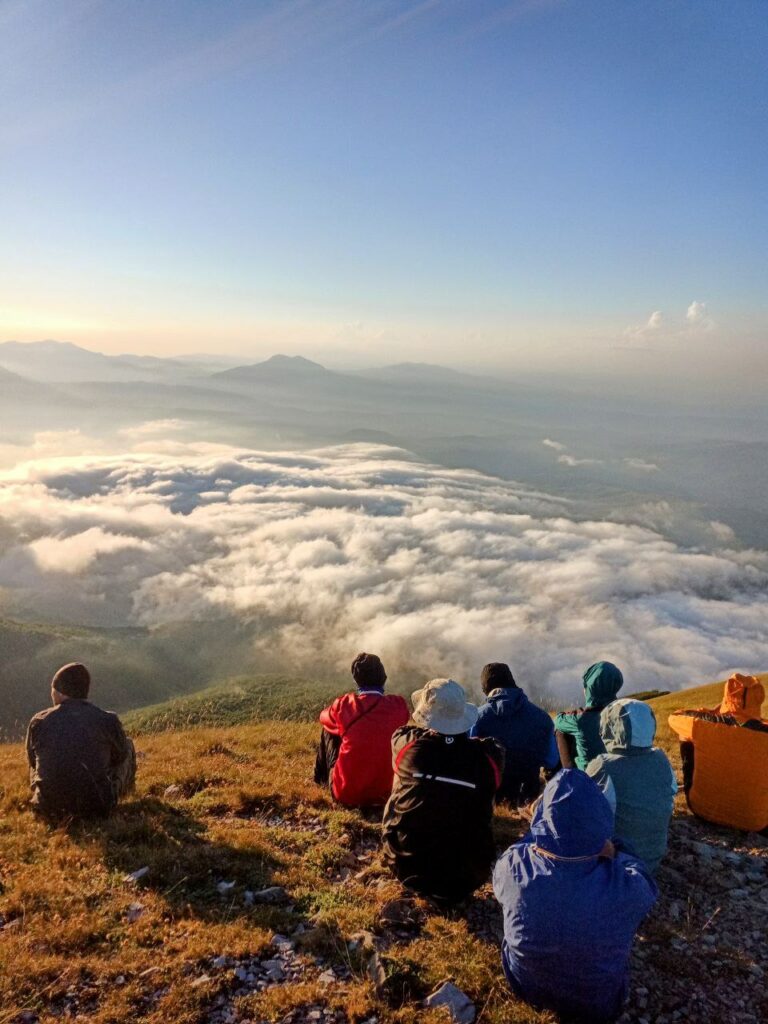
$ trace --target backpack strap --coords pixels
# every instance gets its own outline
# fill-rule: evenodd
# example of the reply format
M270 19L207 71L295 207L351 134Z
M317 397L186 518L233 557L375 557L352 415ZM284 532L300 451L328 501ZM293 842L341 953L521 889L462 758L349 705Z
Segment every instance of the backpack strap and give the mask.
M347 736L352 728L365 717L378 707L382 700L384 695L382 694L380 698L369 707L365 709L347 725L342 736Z

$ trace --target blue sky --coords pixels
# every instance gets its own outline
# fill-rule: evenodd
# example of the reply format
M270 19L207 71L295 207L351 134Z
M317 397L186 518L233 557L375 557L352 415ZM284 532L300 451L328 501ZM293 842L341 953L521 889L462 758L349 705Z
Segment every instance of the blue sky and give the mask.
M0 337L28 339L53 336L111 351L176 352L220 350L260 357L280 348L342 362L409 358L512 367L599 363L617 349L700 355L714 366L729 352L756 359L766 334L768 21L764 0L631 2L622 0L330 0L266 2L0 0Z

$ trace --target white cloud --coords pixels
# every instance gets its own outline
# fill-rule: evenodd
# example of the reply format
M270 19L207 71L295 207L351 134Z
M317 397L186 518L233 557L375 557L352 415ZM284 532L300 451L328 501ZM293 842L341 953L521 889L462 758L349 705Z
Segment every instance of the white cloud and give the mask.
M34 557L37 566L43 570L60 573L82 573L98 556L133 549L149 548L150 544L135 537L109 533L98 527L92 527L80 533L64 537L44 536L28 545L28 549Z
M647 472L659 471L659 466L653 463L640 458L632 457L628 457L623 460L624 462L629 468Z
M713 331L716 325L707 312L706 303L695 300L689 304L686 313L686 319L690 328L698 332L708 332Z
M624 331L625 337L632 338L638 340L646 340L658 334L662 328L663 324L663 312L660 310L655 310L650 315L647 321L639 325L631 326L627 327Z
M576 467L590 465L598 465L603 463L603 460L591 458L580 458L567 454L562 454L557 459L558 463L571 467Z
M0 475L0 579L7 605L31 608L42 618L143 624L237 616L254 632L254 664L266 654L290 659L292 669L309 672L329 666L346 667L357 649L380 651L394 680L405 665L425 675L452 674L471 683L487 660L506 660L529 688L575 700L583 667L602 657L622 665L631 688L674 687L712 679L734 668L758 670L768 667L768 554L730 550L732 536L712 526L713 552L682 548L652 528L615 522L575 521L569 504L478 473L423 464L398 449L353 445L302 453L264 453L240 450L70 458L30 463Z
M542 439L542 445L549 447L557 451L566 451L566 445L554 440L548 438Z

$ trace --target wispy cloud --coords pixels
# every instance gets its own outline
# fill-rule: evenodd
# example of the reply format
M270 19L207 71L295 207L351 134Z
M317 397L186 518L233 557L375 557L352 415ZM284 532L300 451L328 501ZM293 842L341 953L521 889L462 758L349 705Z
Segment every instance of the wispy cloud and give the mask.
M565 451L567 446L559 442L548 438L542 439L542 445L551 448L556 451Z
M581 458L568 454L562 454L557 459L558 463L571 467L598 465L602 464L604 460L592 458Z
M659 466L654 463L635 457L626 457L623 461L629 468L647 472L659 471Z

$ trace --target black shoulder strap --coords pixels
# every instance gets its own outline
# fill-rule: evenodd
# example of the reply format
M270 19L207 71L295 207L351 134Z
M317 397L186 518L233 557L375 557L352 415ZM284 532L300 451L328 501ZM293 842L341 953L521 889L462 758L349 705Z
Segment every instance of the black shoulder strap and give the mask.
M347 725L343 735L346 736L354 726L375 709L381 702L383 698L383 693L377 701L363 711Z

